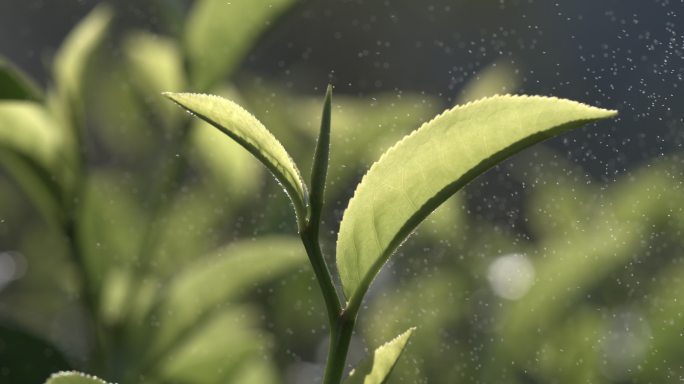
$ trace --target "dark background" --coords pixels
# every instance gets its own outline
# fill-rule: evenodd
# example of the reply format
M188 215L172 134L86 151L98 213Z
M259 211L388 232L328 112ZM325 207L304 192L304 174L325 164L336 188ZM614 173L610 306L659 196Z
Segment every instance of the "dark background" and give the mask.
M379 91L416 91L440 97L448 105L457 97L463 84L481 69L495 61L507 62L519 71L522 81L520 93L554 95L620 110L620 117L599 132L589 129L570 134L551 144L565 151L595 177L611 179L634 165L681 148L682 136L677 128L682 122L680 87L684 70L684 31L679 19L684 8L682 2L665 0L543 1L527 0L435 1L311 1L303 2L268 33L242 66L242 72L270 79L305 93L314 93L331 78L338 92L363 95ZM0 52L44 82L49 58L70 28L92 8L94 2L4 0L0 5ZM159 30L161 25L180 25L188 3L170 1L116 1L118 30L132 27Z

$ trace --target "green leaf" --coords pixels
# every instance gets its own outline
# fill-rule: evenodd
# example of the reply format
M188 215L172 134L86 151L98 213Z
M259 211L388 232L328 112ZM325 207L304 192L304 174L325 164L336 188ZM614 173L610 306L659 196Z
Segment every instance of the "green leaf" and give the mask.
M221 195L217 196L202 186L197 186L193 188L187 188L165 204L157 214L157 224L150 228L150 239L145 246L149 248L145 251L145 257L138 261L140 270L153 271L155 275L162 277L168 277L183 269L188 265L196 261L197 256L204 255L222 243L212 234L221 224L220 220L227 217L231 217L235 208L226 204ZM221 209L215 208L222 205Z
M415 328L410 328L405 332L375 350L373 354L370 358L366 359L355 369L351 372L349 377L344 382L344 384L380 384L385 383L397 362Z
M196 2L188 18L184 39L185 50L188 56L191 75L191 81L193 88L203 91L209 90L225 76L231 74L241 62L254 44L255 40L269 27L273 24L273 20L298 1L296 0L258 0L244 1L202 0Z
M154 327L155 342L148 346L154 356L176 342L179 336L190 330L222 304L251 289L255 286L304 264L307 259L298 238L274 236L262 238L257 242L243 241L223 247L186 268L174 278L165 290L166 295L153 313L151 317L164 320L159 325Z
M614 116L617 112L592 107L576 102L554 98L531 96L496 96L454 108L445 112L404 138L387 152L371 167L358 186L341 222L337 245L337 263L345 293L353 306L358 306L372 280L388 258L422 220L445 200L477 176L504 159L529 146L592 121Z
M481 70L471 79L466 83L461 91L461 95L459 98L459 104L478 100L485 97L515 92L521 82L520 77L514 66L502 60L493 63Z
M56 161L63 142L61 133L52 118L43 106L37 103L26 101L7 101L0 103L0 146L14 150L29 157L47 169L51 169Z
M329 156L330 146L331 112L332 86L329 85L326 92L321 121L321 126L313 161L311 179L311 219L314 226L318 227L320 221L322 208L324 201L324 196Z
M22 71L4 59L0 58L0 100L5 99L21 100L40 101L43 97L42 92L40 89L32 79Z
M0 144L0 164L15 180L50 225L57 229L62 228L65 218L65 214L62 204L62 191L54 181L52 174L29 157L19 152L4 148Z
M251 307L234 305L221 310L207 320L193 325L189 333L180 337L174 344L175 347L166 353L158 360L159 364L149 370L156 373L168 382L207 384L239 382L231 379L242 367L248 359L262 355L268 348L270 338L257 327L260 315Z
M268 357L261 354L261 356L257 356L243 363L239 370L231 378L233 383L248 384L274 384L281 383L280 375L275 365Z
M108 273L117 268L132 268L141 262L137 258L144 231L144 210L135 195L136 186L122 173L103 169L92 172L83 183L83 190L81 196L81 206L77 223L82 248L84 252L84 262L87 270L93 279L99 282L105 280ZM101 284L96 287L90 289L99 289Z
M108 383L96 377L85 374L78 372L73 371L69 372L61 372L53 374L44 384L108 384Z
M307 219L308 203L308 195L306 186L296 165L282 145L255 117L238 105L226 99L216 96L202 94L180 93L165 93L163 94L190 112L214 126L240 144L264 164L284 187L294 205L300 231L304 226Z
M263 169L256 160L235 141L229 140L219 131L203 121L197 120L190 130L190 137L191 147L189 151L192 160L199 168L203 170L210 184L210 189L221 191L227 195L227 199L231 202L230 206L237 207L241 203L254 197L263 183L264 175Z
M108 6L99 5L85 17L68 36L56 55L54 65L54 72L55 80L59 89L65 93L68 98L75 98L82 93L82 84L88 62L93 53L101 41L112 17L112 12Z
M53 119L42 105L34 102L13 100L0 102L0 163L24 190L48 221L52 224L58 224L64 219L61 206L62 194L62 189L68 170L68 165L60 160L63 153L64 141L62 135Z
M162 91L179 91L185 87L185 77L181 53L175 41L171 39L144 32L137 32L128 36L124 43L124 51L128 64L128 70L133 80L134 88L141 100L151 105L160 120L162 120L166 127L171 127L178 117L180 110L155 95Z

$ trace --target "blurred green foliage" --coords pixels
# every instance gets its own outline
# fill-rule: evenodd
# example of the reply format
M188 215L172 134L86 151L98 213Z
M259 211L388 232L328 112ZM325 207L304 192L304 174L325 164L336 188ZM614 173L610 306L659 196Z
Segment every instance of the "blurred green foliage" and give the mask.
M118 383L276 383L312 380L319 372L304 374L307 363L322 364L316 352L326 337L324 308L295 233L296 226L279 188L249 154L211 130L192 120L160 96L161 91L199 90L226 95L248 108L286 145L302 168L308 170L319 122L320 96L301 95L267 81L246 82L238 89L233 84L234 73L259 37L296 1L232 1L242 12L221 11L229 5L219 0L196 1L178 35L160 35L147 31L127 31L121 36L110 36L107 27L117 17L106 7L98 7L73 31L55 57L54 76L47 90L41 90L18 68L0 60L0 279L0 313L0 383L39 383L57 370L78 369ZM520 383L676 383L684 374L679 358L684 352L682 238L684 228L682 159L677 156L644 166L608 184L590 179L559 155L543 148L522 153L506 171L508 181L526 186L511 202L521 207L525 229L495 223L471 202L487 189L476 183L451 199L424 222L371 289L350 362L415 324L417 329L392 378L393 382L418 383L493 382ZM436 97L406 93L335 97L326 230L335 230L353 185L371 162L398 138L445 107ZM512 69L495 62L465 86L461 101L514 90L520 83ZM507 261L504 277L494 267L499 260ZM121 55L97 48L116 45Z

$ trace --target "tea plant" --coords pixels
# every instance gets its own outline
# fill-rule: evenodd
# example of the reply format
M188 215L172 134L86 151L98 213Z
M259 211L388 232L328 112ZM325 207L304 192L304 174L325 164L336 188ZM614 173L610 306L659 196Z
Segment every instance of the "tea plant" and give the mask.
M0 98L3 112L0 133L3 148L0 153L5 171L14 176L49 222L54 222L58 232L62 233L61 218L70 216L83 221L77 226L76 237L101 239L103 234L94 232L115 229L107 234L112 241L94 253L94 247L87 247L82 252L90 265L85 276L94 286L92 295L102 304L93 310L108 338L130 341L137 338L139 341L123 348L120 344L101 348L118 364L118 371L134 372L131 377L121 378L117 372L85 363L59 362L62 366L54 369L65 369L70 365L113 381L136 382L138 372L146 374L146 379L155 382L177 379L188 381L200 374L187 367L195 362L185 359L182 353L176 353L172 362L166 365L158 364L167 355L159 351L173 351L187 339L187 324L207 325L206 322L194 323L193 313L200 313L217 302L227 302L236 296L215 296L203 307L192 307L188 312L176 312L197 297L205 297L222 284L205 285L206 280L225 282L225 275L219 273L212 275L214 278L205 278L216 268L218 259L224 262L219 267L225 272L239 270L240 277L245 277L244 268L255 265L249 261L268 259L271 263L291 256L272 254L267 250L280 249L284 244L296 251L301 248L286 238L284 243L272 238L263 239L262 248L245 249L246 244L240 242L225 252L242 254L239 258L220 257L212 252L211 257L204 258L204 251L184 251L193 248L192 243L185 241L189 237L162 236L160 242L170 239L177 241L165 245L168 249L183 243L192 244L182 250L187 262L182 269L188 268L180 277L170 274L169 264L158 263L157 257L150 253L150 261L161 273L165 281L179 279L171 291L176 292L152 311L154 317L173 309L174 314L182 313L180 319L160 318L164 326L163 341L156 341L157 334L149 333L149 329L135 329L135 322L140 322L139 309L120 305L132 290L139 299L150 296L159 282L143 274L131 276L108 258L112 254L139 254L133 245L136 242L140 226L125 226L146 221L140 216L139 207L125 204L131 192L117 183L119 175L103 175L98 168L88 164L85 174L89 176L82 208L77 210L85 215L75 215L69 202L81 193L71 194L78 185L71 177L74 163L71 159L84 150L82 144L73 145L72 129L81 133L84 123L78 119L73 125L65 117L79 115L85 112L77 99L84 97L83 92L70 96L73 102L65 102L69 86L63 86L62 75L57 74L47 97L20 71L5 63L0 64ZM502 326L497 328L497 336L508 341L492 347L497 358L488 359L486 372L479 377L481 381L493 382L501 379L503 372L514 360L520 380L578 382L581 381L599 382L604 379L598 361L603 359L591 337L599 337L608 328L607 320L599 316L596 310L580 300L583 297L595 297L608 277L634 263L634 253L643 251L644 256L671 252L676 259L678 253L678 234L681 233L681 208L678 205L681 187L676 181L681 178L678 162L667 167L650 168L628 176L612 187L612 193L599 200L595 197L606 190L594 186L577 186L570 181L557 185L557 178L564 173L561 169L553 175L553 186L538 189L526 212L539 244L511 245L509 249L519 246L531 255L544 255L534 262L540 279L525 297L513 303L503 304L504 311L497 318ZM173 114L172 105L165 105L161 98L148 97L154 90L166 88L176 90L188 87L202 92L220 92L216 85L201 86L202 71L213 71L200 65L211 57L193 59L192 73L186 73L180 64L186 59L174 40L139 31L127 42L125 52L130 62L125 75L136 79L134 89L148 100L132 107L115 103L97 117L105 120L122 110L150 109L159 117L165 132L179 130L186 125L182 114ZM634 380L666 382L672 380L672 372L661 369L667 362L668 367L676 367L681 348L676 342L681 324L677 303L682 301L675 284L684 275L675 261L674 268L644 272L658 277L646 287L649 303L640 308L652 327L652 339L645 361L639 361L642 371L632 374ZM442 297L451 291L444 291L445 281L451 283L462 276L463 272L474 270L463 263L440 270L440 275L421 274L395 284L409 283L381 299L369 302L375 323L362 330L366 337L381 337L384 341L416 324L424 334L453 325L454 319L435 319L435 324L419 324L411 304L420 303L424 296L411 290L428 292L432 288L440 288ZM290 127L308 138L305 125L291 127L293 120L306 120L311 109L311 101L298 95L284 96L280 89L279 98L268 99L271 92L242 91L236 97L234 88L228 94L248 107L269 129L280 130L276 135L288 144L289 153L298 156L295 146L305 149L309 142L289 134ZM211 185L214 190L231 193L231 201L224 204L242 204L250 208L251 199L240 199L226 188L259 179L254 176L255 169L246 164L243 168L235 167L232 172L226 171L225 163L240 155L238 152L218 151L220 154L209 167L218 179L222 177L228 181ZM369 143L368 148L357 145L330 153L331 164L346 164L329 172L350 172L352 162L370 156L381 144L377 141L358 139L372 130L359 129L357 143ZM373 108L364 109L362 100L345 99L345 107L337 111L336 130L330 133L339 135L344 129L348 130L341 135L358 135L349 129L347 122L340 124L341 119L350 119L357 124L373 112ZM223 149L222 143L194 140L209 132L205 127L193 125L188 146L197 149L195 155L202 157L214 147ZM174 213L163 219L172 223L188 217L181 212L209 212L211 210L196 210L195 200L183 200L183 204L174 205ZM494 239L492 232L478 239L477 236L469 236L470 245L463 246L478 249L479 245L512 244L514 239L504 237ZM296 116L271 111L270 114L259 114L259 98L297 111ZM235 319L249 314L246 321L235 326L235 334L248 330L255 331L247 323L260 319L243 306L234 309ZM338 185L326 185L327 201L336 201L341 187L353 176L341 180L332 174L327 177ZM424 379L437 377L443 382L452 382L442 370L434 369L434 360L424 363ZM432 356L424 351L438 350L439 342L431 344L421 338L422 354L416 349L419 334L416 331L411 352L414 356ZM375 352L375 361L392 349L398 353L411 332ZM336 295L345 308L357 288L347 288L352 284L342 278L343 287ZM153 357L142 352L130 360L118 361L118 357L149 343ZM141 146L139 141L120 142L117 149L132 151ZM71 53L87 57L91 48L88 44L80 44ZM553 352L564 351L583 358L581 370L575 361ZM33 349L49 351L51 356L61 359L59 348L48 349L47 343ZM211 367L223 367L238 359L235 356L226 356ZM557 155L536 157L539 150L535 151L535 162L558 161ZM465 283L456 284L449 289L466 292L474 287ZM71 276L62 269L53 270L53 276L43 278L56 280L54 276ZM211 67L222 71L236 67L234 62ZM8 334L4 328L0 335L4 343L20 333ZM66 70L83 69L84 64L60 66ZM23 365L12 360L3 360L2 363L15 368ZM255 277L267 271L252 270L253 281L266 280ZM234 334L219 326L215 327L216 334ZM97 228L103 219L113 221L109 227ZM453 317L466 316L459 310L443 310L442 312L456 313ZM456 238L444 230L439 235L441 239ZM393 329L377 332L378 317L384 327ZM356 371L373 370L370 361ZM251 334L240 342L251 342L259 339ZM120 337L122 328L136 336ZM3 305L18 312L22 309L12 306L16 301ZM539 330L544 330L543 336L530 341L530 334L539 336ZM147 360L141 370L135 359ZM364 122L369 128L381 125L375 122ZM103 250L107 245L115 244L121 248ZM32 344L24 340L13 345L28 346ZM396 102L390 97L376 104ZM41 314L54 308L44 304ZM536 363L534 356L543 355L543 361ZM207 35L216 39L226 32ZM189 37L182 45L192 48ZM410 314L411 321L403 319L401 314ZM52 261L46 258L40 261L44 266ZM151 56L168 58L161 61L151 59ZM20 130L3 130L6 127L20 127ZM70 291L73 297L89 298ZM197 50L203 52L215 53L215 49ZM404 262L415 255L407 252ZM451 356L442 359L453 365ZM215 199L202 206L218 204ZM358 335L361 324L357 324L354 332ZM62 375L60 380L69 380L69 375ZM176 148L163 148L173 154ZM368 264L381 263L381 257ZM177 63L157 67L158 63ZM466 251L463 258L473 260ZM387 308L396 311L389 317ZM407 121L401 121L401 125L413 125ZM130 214L135 220L122 218ZM169 285L156 289L163 292ZM390 324L385 319L398 319ZM382 376L382 371L376 368L377 375ZM296 158L301 166L305 160ZM111 199L117 204L107 206ZM200 259L198 263L190 263L190 260ZM560 370L567 373L558 378ZM175 335L184 334L184 337L176 339ZM55 162L55 147L59 153ZM436 237L426 231L421 234ZM602 302L601 308L611 308ZM172 366L182 360L185 364ZM294 291L291 285L283 288ZM157 272L148 266L148 272ZM414 362L413 371L419 371ZM56 181L60 188L53 188ZM461 345L462 350L467 350L467 346ZM486 241L486 244L478 244L478 241ZM209 25L197 22L190 24ZM35 231L26 236L35 236ZM235 288L226 287L226 292ZM113 133L107 139L116 137ZM237 345L238 339L231 339Z
M314 157L309 187L305 183L298 169L284 148L266 128L249 113L231 101L212 95L177 93L166 93L167 97L219 130L240 144L264 164L281 184L292 201L299 234L312 266L325 302L330 330L329 352L323 383L336 384L342 379L348 347L363 298L374 278L387 260L422 220L450 196L487 169L515 153L538 142L589 122L613 116L616 112L597 108L566 100L545 97L499 96L484 99L451 109L436 117L394 145L371 167L357 187L341 221L335 256L344 294L339 294L318 242L327 173L331 124L330 114L332 90L329 86L324 103L320 133ZM385 381L411 334L411 328L378 350L371 360L352 372L347 382L381 383Z

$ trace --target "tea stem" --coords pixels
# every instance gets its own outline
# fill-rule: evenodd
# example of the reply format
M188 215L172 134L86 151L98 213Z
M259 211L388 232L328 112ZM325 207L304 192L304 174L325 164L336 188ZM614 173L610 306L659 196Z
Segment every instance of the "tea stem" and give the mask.
M356 314L343 310L331 325L330 342L323 383L326 384L340 384L345 366L349 347L355 324L356 318Z
M337 291L333 282L332 276L328 268L323 256L318 239L318 232L314 226L310 225L301 232L301 238L307 253L310 262L313 268L316 279L320 287L324 300L328 316L329 324L332 325L340 315L342 308Z

